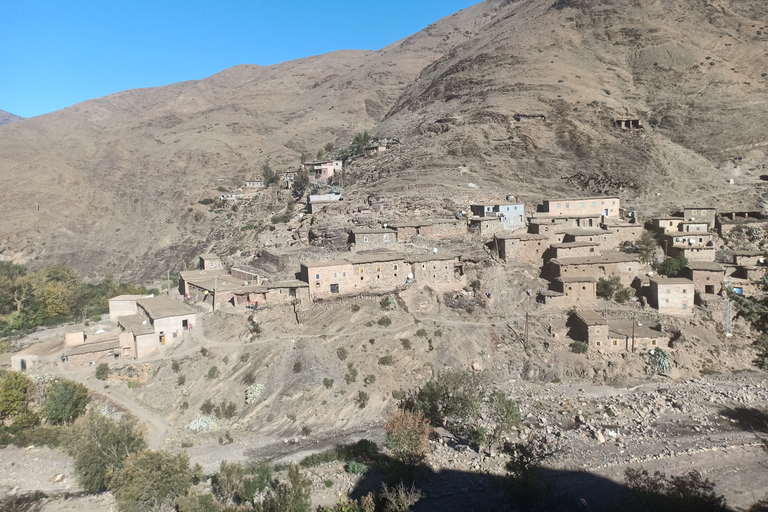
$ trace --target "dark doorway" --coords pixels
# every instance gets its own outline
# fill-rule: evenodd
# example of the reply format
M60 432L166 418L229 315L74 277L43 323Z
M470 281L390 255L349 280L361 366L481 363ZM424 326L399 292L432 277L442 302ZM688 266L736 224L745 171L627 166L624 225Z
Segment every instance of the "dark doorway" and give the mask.
M337 284L331 284L330 287L330 292L333 293L339 293L339 285Z

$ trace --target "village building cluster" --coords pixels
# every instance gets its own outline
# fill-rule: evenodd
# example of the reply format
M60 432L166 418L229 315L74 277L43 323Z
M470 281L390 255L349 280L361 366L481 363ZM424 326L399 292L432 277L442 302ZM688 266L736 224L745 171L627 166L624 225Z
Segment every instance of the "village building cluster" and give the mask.
M198 268L179 272L180 301L169 297L118 296L109 300L110 319L118 328L89 335L81 331L67 333L63 362L83 365L102 357L142 358L172 344L194 326L198 314L227 307L258 311L270 307L292 306L298 320L298 310L311 302L361 295L397 293L411 286L428 286L434 290L448 292L467 290L467 257L460 250L426 249L424 243L471 240L499 262L537 267L549 286L527 292L541 309L572 310L569 336L601 351L633 351L668 345L671 334L664 331L665 318L692 316L695 306L704 306L724 318L725 289L745 294L759 293L754 282L766 273L764 251L731 251L730 261L716 261L720 237L742 232L768 229L768 219L759 212L719 211L710 207L690 207L675 215L654 217L641 225L634 213L625 211L618 196L547 198L531 213L511 195L505 201L471 204L468 212L460 212L456 217L398 220L378 219L375 224L348 229L347 252L324 259L312 259L310 252L301 249L280 265L282 275L292 274L282 281L264 270L247 267L226 268L218 254L200 254ZM624 317L616 319L597 312L600 283L610 279L628 292L629 300L640 304L631 311L655 312L657 321L644 324ZM654 234L665 258L686 257L688 264L676 278L654 275L647 257L641 259L637 243L647 230ZM327 181L342 168L340 160L301 164L315 182ZM340 194L308 195L309 215L344 201ZM263 179L246 182L246 191L262 188ZM35 361L22 357L13 363L21 369ZM281 254L263 251L263 258L281 258ZM629 120L621 128L637 128Z

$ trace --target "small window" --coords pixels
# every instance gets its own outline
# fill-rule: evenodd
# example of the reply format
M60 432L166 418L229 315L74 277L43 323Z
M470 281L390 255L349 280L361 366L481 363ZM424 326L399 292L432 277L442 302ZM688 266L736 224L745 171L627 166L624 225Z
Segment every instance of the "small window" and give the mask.
M360 274L363 274L364 272L364 268L360 268Z
M614 340L616 339L612 340L612 345L614 346L618 346L618 340Z
M342 277L346 277L346 272L343 272L342 275Z
M316 288L319 288L320 287L320 283L318 282L316 282Z
M361 275L360 280L363 281L364 279L363 275L362 277Z
M377 266L376 269L377 272L381 272L381 267L379 266Z
M446 264L444 267L444 270L448 270L448 266Z
M580 205L581 208L584 208L585 207L585 203L583 202L581 202Z
M693 216L697 215L697 210L692 210L691 213L691 215L695 215Z
M596 207L596 202L593 201L591 205L592 207Z
M598 327L596 330L596 334L600 334L600 330Z
M394 264L394 270L398 270L398 265L396 264Z
M566 203L565 207L568 208L569 208L569 203Z
M557 208L561 208L561 203L557 203Z
M683 293L687 293L687 290L685 289L683 289Z
M316 279L319 280L320 279L320 275L318 274L316 274Z
M366 235L366 237L364 237L363 241L366 243L370 242L369 241L369 239Z
M337 272L334 272L333 277L335 278L339 277L337 275Z
M424 264L421 265L422 269L426 269L426 265Z
M388 235L383 235L383 241L386 242L388 241Z
M656 344L657 346L657 341L656 339L652 339L651 341L651 345L655 346Z
M601 346L601 342L599 341L597 341L596 344L596 346Z

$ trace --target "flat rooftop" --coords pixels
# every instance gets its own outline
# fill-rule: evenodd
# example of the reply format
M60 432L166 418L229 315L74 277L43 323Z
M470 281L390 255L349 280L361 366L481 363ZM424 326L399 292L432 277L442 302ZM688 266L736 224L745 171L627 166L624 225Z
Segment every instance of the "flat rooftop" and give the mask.
M552 263L560 265L586 265L612 263L629 262L640 262L637 256L617 251L595 256L564 258L557 258L550 260Z
M178 273L183 280L188 281L195 278L210 277L216 276L229 275L227 271L223 269L212 269L208 270L196 270L182 271Z
M693 281L687 278L678 278L656 277L656 276L649 279L650 283L655 283L658 285L672 285L693 284Z
M565 283L593 282L597 282L596 278L589 276L561 276L556 278L556 280Z
M199 258L208 259L220 259L220 258L217 254L211 253L205 253L207 254L203 254L199 255Z
M434 225L439 224L444 224L462 222L458 219L426 219L422 220L413 221L395 222L389 222L388 225L396 229L398 228L415 227L422 227Z
M148 324L145 318L136 314L117 317L117 323L126 330L132 331L135 335L149 334L154 332L152 326Z
M719 264L714 262L698 261L689 261L687 267L693 270L708 271L712 271L723 272L725 267Z
M575 314L587 325L607 325L608 323L606 319L601 315L592 309L588 310L579 311Z
M291 288L305 288L309 286L308 284L302 281L296 280L288 280L284 281L280 281L272 283L266 283L264 286L268 289Z
M113 297L107 300L112 301L131 301L146 297L146 295L122 295L114 297Z
M608 323L609 329L609 333L631 338L634 332L634 337L637 338L655 338L663 336L660 326L654 326L652 327L640 322L643 325L638 325L634 322L634 331L633 330L633 321L612 321Z
M365 234L396 234L395 230L387 228L378 228L380 229L372 228L354 228L350 230L354 235Z
M502 233L495 236L500 239L505 239L525 241L536 240L547 240L550 238L545 235L529 233L506 234Z
M588 247L597 247L601 244L597 242L583 241L574 241L576 242L571 242L555 243L551 244L551 247L557 249L577 248Z
M551 199L544 200L543 202L558 202L556 201L565 202L565 201L570 202L588 201L597 200L617 200L621 199L617 196L599 196L597 197L571 197Z
M136 303L146 310L150 317L154 319L195 314L195 311L188 305L165 296L158 297L139 299Z

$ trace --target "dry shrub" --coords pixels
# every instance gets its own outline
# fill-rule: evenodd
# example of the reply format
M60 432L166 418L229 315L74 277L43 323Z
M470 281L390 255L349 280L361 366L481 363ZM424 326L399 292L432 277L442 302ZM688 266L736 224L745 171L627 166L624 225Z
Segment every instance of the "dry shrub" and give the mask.
M388 448L397 459L408 465L416 465L424 459L428 446L428 438L431 428L429 422L420 411L413 412L405 410L398 410L388 416L385 426L387 433L386 443Z

